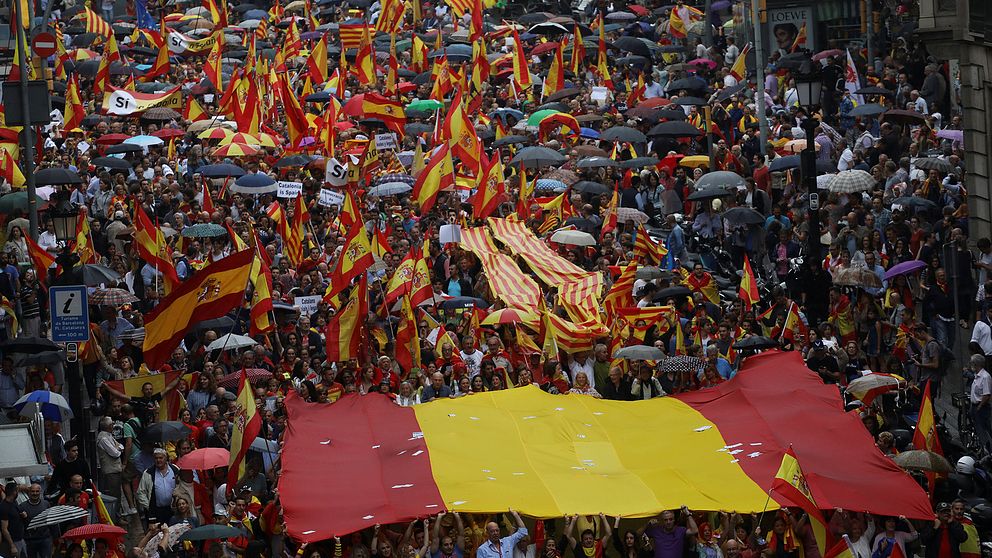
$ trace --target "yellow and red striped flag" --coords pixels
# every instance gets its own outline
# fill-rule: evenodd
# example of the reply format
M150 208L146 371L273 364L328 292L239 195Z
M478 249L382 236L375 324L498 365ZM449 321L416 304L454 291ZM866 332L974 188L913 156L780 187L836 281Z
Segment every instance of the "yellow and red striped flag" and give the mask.
M261 416L257 411L254 390L248 380L246 371L243 367L236 399L234 405L234 417L231 421L231 446L229 468L227 483L228 489L233 489L244 474L246 457L251 445L260 432L262 423Z
M164 277L166 294L170 293L180 282L172 260L171 250L162 231L153 224L142 208L138 205L135 209L134 225L135 229L135 245L141 258L154 267Z
M750 312L753 305L759 301L759 294L755 276L747 254L745 254L742 275L739 287L739 297L744 304L745 311Z
M331 319L324 330L326 342L326 353L328 362L340 362L360 358L364 331L364 323L368 316L368 299L367 274L363 273L358 283L351 291L348 301Z
M420 340L418 330L418 322L413 311L413 305L408 295L404 295L402 301L399 325L397 331L394 352L396 361L406 372L422 368Z
M413 190L413 196L420 208L421 213L428 212L436 200L438 194L443 190L454 185L454 173L450 150L448 143L443 143L432 155L430 160L417 178Z
M93 33L107 40L114 35L111 25L107 22L98 14L88 7L84 7L84 11L82 17L85 21L85 29L87 33Z
M533 83L529 68L527 59L518 33L515 28L512 34L514 43L513 54L513 76L518 88L521 90L531 87Z

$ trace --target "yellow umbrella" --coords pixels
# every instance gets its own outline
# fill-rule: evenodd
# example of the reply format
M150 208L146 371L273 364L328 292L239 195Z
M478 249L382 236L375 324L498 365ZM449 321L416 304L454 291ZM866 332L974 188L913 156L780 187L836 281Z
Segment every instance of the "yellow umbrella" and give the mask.
M702 166L709 166L709 157L704 155L693 155L684 157L680 160L678 164L683 167L694 168Z
M224 157L240 157L253 156L258 153L258 149L245 144L233 143L216 148L212 153L213 156Z
M222 140L234 135L233 131L225 127L212 127L214 128L209 128L198 134L198 139L209 139Z
M281 138L275 135L267 133L262 132L257 135L257 137L259 140L259 145L263 147L270 147L274 148L279 146L282 142Z
M238 132L221 139L218 145L227 145L235 143L256 146L261 145L260 139L248 133Z
M539 316L534 313L512 308L506 308L492 312L481 321L480 325L496 326L500 324L521 323L536 326L539 321Z

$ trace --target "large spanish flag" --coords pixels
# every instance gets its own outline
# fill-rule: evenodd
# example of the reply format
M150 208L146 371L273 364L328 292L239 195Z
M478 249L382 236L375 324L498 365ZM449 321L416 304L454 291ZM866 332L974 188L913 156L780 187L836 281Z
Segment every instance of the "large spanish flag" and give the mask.
M254 390L247 379L247 371L242 368L238 391L234 409L234 418L231 422L231 446L228 477L228 490L232 489L244 474L246 457L251 445L259 434L261 427L261 416L257 411Z
M798 353L771 352L747 359L737 377L716 387L682 395L631 402L601 400L583 395L552 395L530 386L401 408L383 395L344 396L333 405L308 404L294 394L286 399L289 423L282 455L283 471L278 487L290 536L307 542L327 539L379 524L398 522L444 511L496 514L510 507L528 516L544 518L583 513L642 518L685 505L694 510L760 512L766 508L768 493L790 444L802 459L806 482L820 509L844 508L933 520L927 496L911 477L878 451L858 419L845 413L836 387L826 385L806 369ZM773 491L772 507L802 505Z
M255 252L244 249L207 266L161 301L157 307L147 315L145 321L146 335L143 346L146 364L152 370L159 369L168 359L171 353L183 338L193 322L220 317L242 304Z

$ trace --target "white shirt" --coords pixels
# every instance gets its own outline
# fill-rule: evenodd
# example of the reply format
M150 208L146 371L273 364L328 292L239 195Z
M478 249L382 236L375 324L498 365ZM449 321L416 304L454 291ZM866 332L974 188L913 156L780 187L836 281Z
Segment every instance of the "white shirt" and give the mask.
M592 357L588 357L583 363L578 360L573 360L569 365L569 370L571 382L574 386L577 373L582 372L586 374L589 386L594 389L596 388L595 384L594 369L595 359Z
M992 395L992 377L984 368L979 371L974 380L972 385L970 397L972 404L978 404L984 396Z
M992 355L992 329L986 321L976 321L970 341L979 345L985 355Z
M171 467L167 466L164 473L156 468L153 473L153 477L155 493L155 505L159 507L171 506L173 493L176 483L175 474Z
M732 66L736 60L739 54L740 50L735 43L727 47L724 57L726 65Z
M723 78L724 86L727 88L736 86L738 84L738 80L732 75L728 74Z
M838 171L844 171L849 170L852 166L853 161L854 157L853 152L849 147L845 148L840 157L837 165Z
M926 100L922 97L918 97L914 103L914 109L918 112L925 114L929 114Z
M472 353L467 353L461 350L460 355L466 367L470 380L480 373L481 361L484 355L481 351L474 349Z
M39 233L38 244L41 248L52 253L52 247L58 252L58 242L54 233L50 233L47 230Z

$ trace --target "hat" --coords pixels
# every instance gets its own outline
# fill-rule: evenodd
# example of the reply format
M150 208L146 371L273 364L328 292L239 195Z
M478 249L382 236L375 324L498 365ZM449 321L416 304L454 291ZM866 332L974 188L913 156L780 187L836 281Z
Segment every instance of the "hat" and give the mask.
M153 451L153 455L156 456L160 455L164 456L168 455L167 451L163 448L155 448Z
M241 485L239 488L240 491L250 491L252 490L252 486L248 484L243 484L245 485Z
M937 503L936 510L937 512L950 511L951 509L951 504L950 504L946 502L942 502L938 504Z

